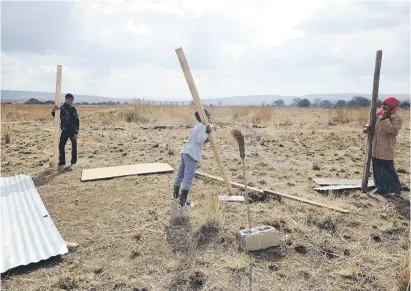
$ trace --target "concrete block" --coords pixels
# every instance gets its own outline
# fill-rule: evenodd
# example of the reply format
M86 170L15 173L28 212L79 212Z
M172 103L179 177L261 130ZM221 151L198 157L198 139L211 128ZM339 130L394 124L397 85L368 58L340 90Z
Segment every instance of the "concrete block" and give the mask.
M240 247L244 250L251 251L264 249L275 246L279 246L281 242L280 234L278 230L271 226L260 226L262 227L257 227L250 229L246 229L239 231L237 236L239 243Z

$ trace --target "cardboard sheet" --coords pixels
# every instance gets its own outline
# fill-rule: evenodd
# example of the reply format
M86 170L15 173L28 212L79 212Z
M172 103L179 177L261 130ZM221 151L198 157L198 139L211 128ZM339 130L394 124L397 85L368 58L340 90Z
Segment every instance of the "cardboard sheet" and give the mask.
M119 166L100 168L88 169L84 169L82 173L81 181L89 181L103 179L107 179L116 177L120 177L134 175L146 174L163 173L175 171L172 167L166 163L147 163L145 164L139 164Z

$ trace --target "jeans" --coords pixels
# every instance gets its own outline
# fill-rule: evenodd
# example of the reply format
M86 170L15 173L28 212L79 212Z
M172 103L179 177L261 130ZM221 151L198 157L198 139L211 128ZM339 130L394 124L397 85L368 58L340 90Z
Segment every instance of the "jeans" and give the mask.
M190 189L197 165L197 161L196 161L189 156L191 155L185 154L181 154L181 158L177 176L176 175L175 181L175 185L178 186L182 184L182 190L190 190Z
M77 139L74 137L75 133L73 132L66 131L62 131L61 133L59 145L59 165L61 165L61 166L66 164L65 153L65 146L68 140L69 138L70 140L72 145L71 158L71 164L76 164L77 160Z

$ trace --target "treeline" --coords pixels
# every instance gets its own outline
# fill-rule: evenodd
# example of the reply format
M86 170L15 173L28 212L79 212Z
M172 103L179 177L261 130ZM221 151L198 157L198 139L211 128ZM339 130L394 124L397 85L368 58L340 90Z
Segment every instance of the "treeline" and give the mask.
M133 104L138 104L159 105L186 105L191 103L189 102L171 102L165 101L163 102L146 100L142 99L136 99L132 102L124 102L122 103L118 101L116 102L111 101L103 102L77 102L74 104L79 105L92 105L103 106L107 105L108 106L112 106L124 104L124 105ZM47 100L49 101L41 101L35 98L31 98L25 102L23 103L26 104L47 105L54 105L56 101ZM12 104L12 102L3 102L6 104Z
M291 106L296 107L306 108L310 107L317 108L357 108L370 107L371 103L371 100L365 97L359 96L354 96L350 101L343 100L339 100L335 102L329 100L315 99L312 103L309 99L294 98L292 101ZM285 107L285 102L281 99L275 101L271 104L267 104L263 103L262 106L277 107ZM410 108L410 101L401 101L399 107L402 108ZM378 99L377 103L377 107L381 107L382 101Z
M371 103L371 100L365 97L359 96L354 96L350 101L342 100L338 100L334 102L329 100L317 99L313 101L307 100L309 99L294 98L289 106L293 107L310 108L361 108L370 107ZM116 106L122 104L126 105L131 104L166 105L182 106L187 105L194 105L194 102L171 102L163 101L163 102L140 99L136 99L132 102L122 102L124 103L110 101L106 102L76 102L76 105ZM49 105L55 104L55 101L47 100L49 101L41 101L35 98L31 98L24 103L26 104ZM287 107L284 100L278 99L270 104L264 103L260 104L265 107ZM399 107L404 109L410 109L410 101L401 101ZM378 100L377 107L381 107L382 100ZM7 104L11 104L11 102L1 102Z
M55 104L55 101L47 100L49 101L41 101L35 98L31 98L24 103L24 104L28 104L47 105L51 105ZM91 103L87 102L76 102L76 105L114 105L118 105L122 104L119 102L115 102L110 101L106 102Z

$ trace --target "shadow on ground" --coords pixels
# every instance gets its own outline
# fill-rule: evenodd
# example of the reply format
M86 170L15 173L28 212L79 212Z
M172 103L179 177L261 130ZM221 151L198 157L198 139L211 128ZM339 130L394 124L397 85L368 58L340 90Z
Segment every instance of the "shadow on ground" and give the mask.
M1 274L1 280L6 280L15 276L23 275L37 270L44 269L52 268L58 265L64 261L60 255L58 256L52 257L46 260L43 260L39 262L35 263L31 263L27 265L17 267L9 270Z
M34 183L36 187L38 187L46 184L53 180L56 177L69 171L72 171L72 169L68 167L64 169L57 171L49 169L46 170L37 175L32 177Z

